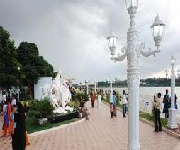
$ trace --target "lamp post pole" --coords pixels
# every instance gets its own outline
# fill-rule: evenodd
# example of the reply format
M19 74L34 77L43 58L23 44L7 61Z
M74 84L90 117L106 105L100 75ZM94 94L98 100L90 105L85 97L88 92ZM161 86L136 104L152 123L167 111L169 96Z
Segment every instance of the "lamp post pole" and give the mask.
M180 77L180 69L177 70L178 80Z
M171 58L171 67L172 65L171 74L171 108L169 108L169 116L168 123L168 127L172 129L174 128L178 128L177 122L176 119L176 115L177 109L176 111L174 103L175 93L175 69L174 71L175 59L173 55Z
M138 32L136 28L136 23L135 16L137 12L138 4L138 0L125 0L126 2L128 13L130 16L130 28L128 29L127 36L127 47L123 47L121 50L123 54L121 56L119 53L117 57L114 56L115 54L116 47L117 37L114 32L111 32L109 37L107 38L109 41L109 47L112 55L111 60L117 61L121 61L125 59L127 55L127 71L128 93L128 101L129 99L128 106L129 109L128 114L128 149L131 150L138 150L140 149L139 136L139 95L140 75L139 60L140 54L146 57L153 55L155 56L156 53L160 52L160 43L162 39L162 37L163 29L165 25L159 18L159 16L156 17L154 22L152 26L155 45L157 49L152 51L150 48L148 52L144 52L145 46L144 42L140 44L138 38Z
M86 82L86 86L87 92L86 90L87 93L85 94L89 95L89 90L88 81L86 79L85 84Z
M96 82L95 80L94 84L95 88L94 86L95 90L95 94L96 92L96 87L97 89Z

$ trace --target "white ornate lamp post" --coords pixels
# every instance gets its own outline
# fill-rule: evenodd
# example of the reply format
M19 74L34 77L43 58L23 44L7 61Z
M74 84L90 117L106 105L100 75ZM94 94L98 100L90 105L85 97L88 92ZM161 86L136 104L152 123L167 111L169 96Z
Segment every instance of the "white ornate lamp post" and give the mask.
M113 79L108 79L108 81L110 84L110 92L111 90L110 97L110 102L113 102L113 89L112 85L114 81Z
M117 61L121 61L125 59L126 55L127 57L127 61L128 61L127 65L128 67L127 71L128 89L129 102L128 103L129 112L128 119L128 149L131 150L138 150L140 149L139 138L139 90L140 78L139 73L140 75L139 60L140 54L146 57L153 55L155 56L156 53L160 52L160 43L162 39L163 30L165 25L159 18L159 16L157 15L153 24L151 27L153 30L153 35L155 43L155 45L157 49L152 51L150 48L148 52L144 52L145 46L144 42L140 44L138 38L138 32L136 28L136 24L135 17L137 11L138 5L138 0L125 0L126 2L128 13L130 16L130 28L128 29L127 36L127 47L123 47L121 51L122 51L122 55L118 54L117 58L114 56L115 54L116 47L117 37L114 32L111 32L109 37L107 38L109 42L109 47L112 55L111 60Z
M94 83L95 92L96 94L97 85L96 84L96 80Z
M178 80L180 77L180 69L177 70Z
M87 93L85 94L89 95L89 87L88 82L90 81L86 80L85 82L86 84L86 88L87 92L86 90Z
M171 58L171 64L172 68L171 73L171 108L169 108L169 112L168 127L170 127L171 129L175 128L179 128L178 127L176 119L176 112L177 112L174 105L175 91L175 69L174 71L175 59L173 55Z

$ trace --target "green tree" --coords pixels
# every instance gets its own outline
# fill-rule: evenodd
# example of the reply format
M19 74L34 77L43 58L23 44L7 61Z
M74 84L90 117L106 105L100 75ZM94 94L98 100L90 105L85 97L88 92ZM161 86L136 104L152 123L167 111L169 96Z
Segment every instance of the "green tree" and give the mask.
M40 77L45 77L43 76L48 77L54 77L53 66L46 61L43 57L44 56L39 56L37 59L37 65L38 71L40 75Z
M16 86L18 81L18 66L20 65L17 60L17 54L16 49L14 43L15 42L10 39L10 35L9 32L5 30L1 25L0 28L0 86L6 88L10 88L10 86Z
M18 60L21 64L22 65L21 70L24 74L25 75L24 84L28 85L28 94L31 95L32 95L33 84L37 83L37 82L40 77L54 77L53 66L46 61L42 56L39 56L39 53L37 45L35 43L21 42L17 50Z
M36 66L39 55L39 52L37 47L35 43L21 42L17 50L18 61L20 62L22 66L21 65L21 70L24 74L25 76L24 80L24 84L28 85L28 94L31 95L32 95L32 91L33 85L35 82L36 84L38 80L40 75L39 75L38 71L37 66Z

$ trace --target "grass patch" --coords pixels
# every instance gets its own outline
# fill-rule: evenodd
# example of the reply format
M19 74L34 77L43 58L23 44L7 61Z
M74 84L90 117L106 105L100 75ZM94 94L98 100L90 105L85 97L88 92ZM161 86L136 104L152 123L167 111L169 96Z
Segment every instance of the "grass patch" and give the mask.
M149 121L153 123L154 123L154 118L153 114L148 113L140 111L139 114L140 117ZM166 127L167 125L167 119L165 118L161 118L161 122L163 127Z
M44 125L39 125L34 119L34 118L27 116L26 121L26 127L27 131L29 134L37 131L46 130L51 128L61 126L59 125L67 124L77 121L77 118L75 118L68 120L62 121L64 122L55 123L51 124L53 123L48 123Z

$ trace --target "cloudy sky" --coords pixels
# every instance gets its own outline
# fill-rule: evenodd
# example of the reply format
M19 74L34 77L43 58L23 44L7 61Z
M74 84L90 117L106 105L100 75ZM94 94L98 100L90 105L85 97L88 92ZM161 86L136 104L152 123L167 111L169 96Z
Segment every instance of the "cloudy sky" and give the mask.
M15 40L16 46L18 46L21 41L33 42L37 44L40 53L47 61L53 65L56 70L60 67L63 72L63 76L76 78L76 82L84 81L85 79L93 81L94 80L104 80L108 78L118 78L122 80L126 78L127 60L120 62L116 62L110 61L110 53L106 38L109 34L110 30L114 30L119 38L117 51L120 51L121 47L126 46L126 36L129 25L129 16L126 9L125 0L0 0L0 25L10 32L11 38ZM166 25L163 40L161 44L161 52L155 56L157 57L152 56L147 58L140 57L141 78L154 77L165 77L165 70L170 70L170 58L173 54L176 58L176 71L180 64L180 40L180 21L179 17L180 11L179 7L180 1L178 0L139 0L139 7L136 19L137 19L137 26L140 33L139 41L146 43L146 48L155 48L150 27L152 24L156 15L159 14L161 20L163 20Z

